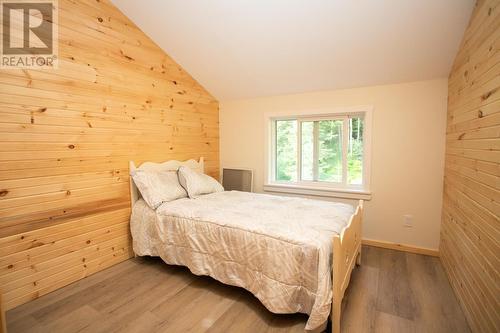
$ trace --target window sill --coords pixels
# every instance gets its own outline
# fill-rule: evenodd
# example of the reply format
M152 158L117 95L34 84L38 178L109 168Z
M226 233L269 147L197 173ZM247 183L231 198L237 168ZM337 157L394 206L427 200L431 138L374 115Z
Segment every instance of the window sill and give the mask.
M325 197L330 197L350 199L365 200L371 200L371 192L366 190L344 189L338 189L322 187L316 187L299 185L285 184L270 183L263 186L264 191L269 192L274 192L307 195Z

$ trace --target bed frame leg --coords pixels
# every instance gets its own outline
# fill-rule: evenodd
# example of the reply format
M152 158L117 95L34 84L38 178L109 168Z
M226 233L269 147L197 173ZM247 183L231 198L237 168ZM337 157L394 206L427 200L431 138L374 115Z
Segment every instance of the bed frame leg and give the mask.
M356 266L360 266L361 264L361 245L360 248L356 258Z
M339 301L334 302L332 305L333 309L332 310L332 333L341 333L340 329L341 311L341 299L339 303Z

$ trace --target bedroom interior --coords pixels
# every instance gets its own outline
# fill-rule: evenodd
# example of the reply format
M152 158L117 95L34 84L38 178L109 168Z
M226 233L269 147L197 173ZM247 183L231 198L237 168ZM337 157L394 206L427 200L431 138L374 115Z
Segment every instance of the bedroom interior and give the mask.
M500 332L500 0L392 0L355 2L340 0L246 1L117 0L1 0L2 37L0 85L0 332Z

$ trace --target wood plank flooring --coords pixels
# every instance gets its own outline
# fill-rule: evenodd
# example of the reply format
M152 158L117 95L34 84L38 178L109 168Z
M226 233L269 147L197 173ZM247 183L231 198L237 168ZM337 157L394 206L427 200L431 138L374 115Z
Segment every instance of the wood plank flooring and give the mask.
M208 277L199 277L192 274L186 268L167 265L157 258L133 258L7 312L8 332L212 332L303 332L307 316L299 314L291 315L275 315L266 310L257 299L243 289L224 285ZM438 258L371 247L363 246L362 266L354 270L343 306L342 332L470 332L467 323Z

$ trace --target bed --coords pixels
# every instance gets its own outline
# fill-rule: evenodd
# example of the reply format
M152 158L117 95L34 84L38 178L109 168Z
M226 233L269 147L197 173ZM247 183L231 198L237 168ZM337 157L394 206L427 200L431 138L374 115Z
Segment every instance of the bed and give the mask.
M161 204L156 210L151 209L142 198L132 179L130 183L132 212L131 225L134 253L139 256L160 256L167 264L187 266L195 275L208 275L223 283L245 288L254 294L269 311L276 313L304 313L310 315L305 330L320 331L325 329L330 314L332 322L332 333L340 332L341 302L355 264L359 264L361 255L361 232L363 205L361 200L356 208L344 204L292 197L286 197L235 191L227 191L207 194L194 199L184 198ZM177 170L181 165L202 173L204 169L203 157L198 161L169 161L162 163L145 162L138 168L130 161L130 170Z

